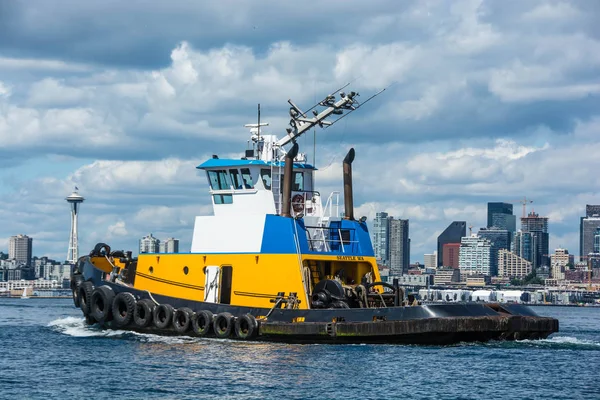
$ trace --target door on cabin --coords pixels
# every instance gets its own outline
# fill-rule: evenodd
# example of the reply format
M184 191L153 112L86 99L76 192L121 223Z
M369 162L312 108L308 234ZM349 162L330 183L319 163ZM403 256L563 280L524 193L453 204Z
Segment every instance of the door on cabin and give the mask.
M211 303L218 303L219 298L220 274L220 266L206 266L205 273L205 292L204 301Z

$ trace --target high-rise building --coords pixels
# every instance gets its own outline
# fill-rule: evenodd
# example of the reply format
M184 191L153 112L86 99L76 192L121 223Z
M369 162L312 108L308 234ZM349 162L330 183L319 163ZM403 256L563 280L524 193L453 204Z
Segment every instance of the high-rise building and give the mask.
M487 228L495 227L499 229L506 230L512 233L516 232L516 216L513 215L513 205L509 203L497 202L488 202L487 207Z
M178 253L179 251L179 240L174 238L169 238L160 242L159 247L160 253Z
M595 233L594 236L594 253L600 253L600 228L597 228Z
M533 260L532 241L532 237L530 232L517 231L513 238L512 247L512 252L521 257L531 262Z
M491 271L493 277L498 273L499 258L499 252L501 249L510 250L511 246L511 239L512 235L511 231L493 226L488 228L481 228L478 233L479 237L487 239L491 244Z
M140 241L140 248L139 252L140 254L145 253L159 253L160 251L160 240L156 238L151 234L147 236L144 236Z
M487 239L481 238L476 235L472 235L469 237L462 237L459 256L459 266L461 275L483 274L484 275L491 276L491 244Z
M444 244L453 243L461 243L462 237L466 236L466 221L453 221L438 237L437 243L438 261L438 266L443 266L444 256L443 248Z
M410 250L409 227L409 219L395 219L391 218L389 221L389 261L390 273L393 275L402 275L408 272L410 261Z
M565 275L565 271L568 264L574 264L574 256L569 253L566 249L558 248L560 249L555 249L555 253L551 255L551 268L552 278L560 280L564 279Z
M443 255L442 266L447 267L458 269L459 267L459 255L461 243L447 243L442 246L443 250Z
M377 212L373 224L373 241L374 253L377 261L380 265L389 266L389 223L390 219L388 213L384 212Z
M436 269L438 264L437 261L437 251L434 251L433 254L424 254L424 264L426 269Z
M594 252L594 237L596 229L600 228L600 205L586 205L586 216L580 218L580 251L579 255L585 257Z
M9 259L13 259L20 263L30 266L32 257L32 238L22 234L20 234L15 236L11 236L9 240Z
M531 262L521 257L516 254L505 249L501 249L498 253L498 276L502 277L517 278L521 278L530 274L532 270L532 266Z
M532 244L531 248L532 250L532 265L535 270L543 266L547 266L549 262L548 258L549 250L548 219L547 217L540 217L536 212L530 212L527 217L521 217L521 228L522 232L531 234Z

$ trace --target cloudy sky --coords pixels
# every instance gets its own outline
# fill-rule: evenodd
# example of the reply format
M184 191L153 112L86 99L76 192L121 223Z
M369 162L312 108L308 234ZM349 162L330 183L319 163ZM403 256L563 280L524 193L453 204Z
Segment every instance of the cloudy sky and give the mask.
M287 124L287 98L307 108L325 94L348 81L363 97L389 86L383 94L330 129L317 133L317 183L322 194L341 189L341 160L352 145L357 152L355 167L357 214L373 218L376 211L386 211L398 218L410 218L412 261L423 261L423 253L434 251L437 235L453 220L465 220L476 229L486 223L486 201L515 201L525 196L534 200L535 211L550 218L551 248L562 246L578 254L578 219L587 204L600 204L600 3L593 1L368 1L288 2L178 1L174 2L144 1L14 0L0 2L0 250L6 251L8 237L22 232L34 238L34 255L48 255L62 260L66 257L69 229L69 209L64 199L76 185L87 199L82 208L80 223L80 252L85 253L98 241L106 241L115 248L136 249L138 238L151 232L159 238L180 237L182 249L189 249L194 216L211 213L205 178L196 174L195 167L212 154L240 156L249 137L243 124L255 121L258 102L271 133L281 135ZM312 136L299 140L301 148L312 156Z

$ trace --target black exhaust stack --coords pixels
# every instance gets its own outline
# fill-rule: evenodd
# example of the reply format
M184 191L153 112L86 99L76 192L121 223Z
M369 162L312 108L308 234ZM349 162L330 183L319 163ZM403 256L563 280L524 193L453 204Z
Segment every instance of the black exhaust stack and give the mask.
M344 192L345 214L344 218L350 220L354 220L353 199L352 172L352 167L351 165L355 157L355 152L354 148L351 148L344 159L343 164L343 172Z
M295 142L290 151L286 154L285 159L284 173L283 188L283 195L281 215L284 217L291 217L291 199L293 176L293 166L294 160L298 153L298 144Z

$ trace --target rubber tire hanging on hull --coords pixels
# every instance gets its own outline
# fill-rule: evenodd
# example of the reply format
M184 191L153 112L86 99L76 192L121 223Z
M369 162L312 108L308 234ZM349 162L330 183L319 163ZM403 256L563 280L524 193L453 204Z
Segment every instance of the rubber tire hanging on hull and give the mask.
M174 309L171 305L167 304L161 304L156 307L153 312L153 319L155 327L161 329L166 329L171 325L173 317Z
M252 339L257 336L258 332L258 324L255 317L250 314L245 314L236 319L235 325L235 331L236 337L242 340L248 340Z
M86 316L90 315L91 311L90 307L91 305L91 299L92 293L94 289L94 285L90 281L82 282L79 288L79 297L80 307L85 317Z
M123 327L129 324L133 319L136 308L136 302L135 298L133 294L128 292L122 292L117 294L113 301L112 308L113 321L118 327Z
M222 339L230 337L234 329L235 322L235 318L232 314L227 312L223 312L218 314L214 319L213 324L213 329L217 337Z
M192 328L195 334L202 337L210 334L212 328L214 317L213 313L207 310L201 310L194 315L192 319Z
M80 306L79 288L81 284L83 281L83 277L80 275L75 275L71 281L70 287L71 287L72 294L73 300L75 307L79 308Z
M183 334L189 331L192 318L193 312L190 308L185 307L176 310L173 315L173 321L172 325L176 332Z
M153 320L153 314L156 304L152 300L146 299L138 301L135 307L133 318L134 323L136 327L143 328L150 326Z
M91 296L90 313L93 318L102 323L110 321L112 318L112 313L111 309L115 296L114 292L110 287L106 286L100 286L95 288Z

